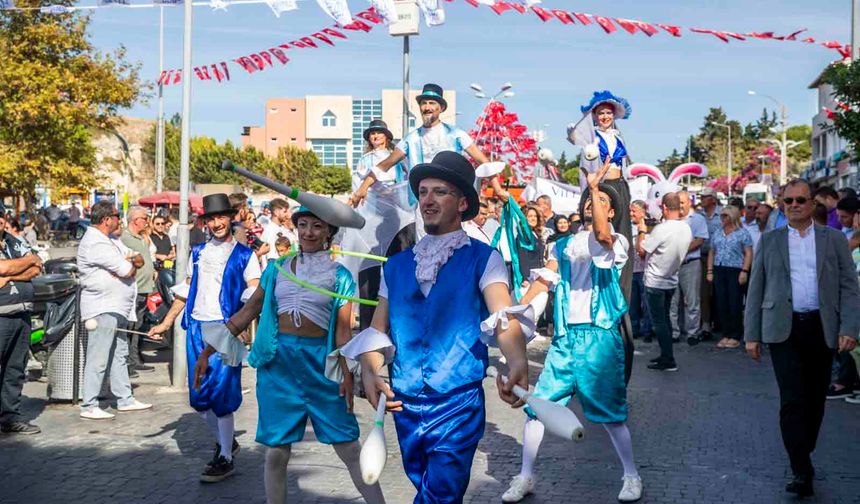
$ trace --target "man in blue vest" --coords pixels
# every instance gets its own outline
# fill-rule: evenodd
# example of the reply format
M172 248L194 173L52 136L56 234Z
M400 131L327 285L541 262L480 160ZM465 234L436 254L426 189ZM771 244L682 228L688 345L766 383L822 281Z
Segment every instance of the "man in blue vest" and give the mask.
M489 246L466 235L460 224L478 214L479 200L474 185L475 171L463 155L443 150L430 163L416 165L409 175L410 186L418 198L427 236L412 247L391 257L384 266L377 307L371 327L363 331L341 350L347 357L361 358L363 381L368 398L375 408L381 392L387 396L387 409L393 412L405 470L417 491L414 503L461 503L469 483L472 460L485 425L485 400L482 384L488 359L487 345L495 338L508 363L510 381L505 385L497 382L501 398L510 404L521 405L511 391L514 383L528 388L528 368L523 333L533 329L533 319L521 326L523 307L511 307L507 273L501 254ZM391 363L391 387L377 374L386 361Z
M163 322L149 330L150 336L167 332L176 318L183 313L182 325L187 331L187 356L189 375L189 397L191 405L206 421L216 439L216 449L212 460L201 475L202 482L219 482L232 475L234 471L233 456L239 448L234 438L234 413L242 403L241 366L230 366L223 362L221 356L203 340L202 327L209 324L223 324L243 306L242 293L257 287L261 275L260 264L252 250L234 238L231 232L231 221L236 212L226 194L214 194L203 197L204 214L200 217L206 222L212 239L193 248L186 283L174 288L176 298ZM197 374L195 367L203 368Z
M381 172L385 172L403 161L408 171L423 163L433 160L436 155L443 151L451 151L461 154L466 153L479 163L485 163L490 160L477 146L467 132L454 126L441 121L440 116L447 108L447 102L443 96L443 88L436 84L429 83L424 85L422 93L416 97L424 124L406 135L396 146L390 155L375 166L350 198L351 205L356 206L367 196L367 191L376 181ZM494 176L491 181L497 196L506 201L508 196ZM419 235L423 235L422 230L417 230Z

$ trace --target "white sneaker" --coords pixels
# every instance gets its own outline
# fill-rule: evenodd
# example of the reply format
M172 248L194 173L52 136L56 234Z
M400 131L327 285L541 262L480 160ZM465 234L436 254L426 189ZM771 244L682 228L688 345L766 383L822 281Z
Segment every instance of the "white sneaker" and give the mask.
M146 410L152 408L152 404L145 403L141 402L136 399L132 399L131 403L116 407L119 412L130 412Z
M625 475L623 478L623 486L618 496L618 500L621 502L633 502L639 500L641 497L643 489L643 484L641 478L638 476L629 476Z
M79 416L82 418L92 420L108 420L113 419L115 415L104 410L99 407L92 407L94 408L82 409Z
M513 503L521 501L525 496L531 493L534 487L534 477L525 478L521 475L518 475L513 478L509 488L502 496L502 501L508 503Z

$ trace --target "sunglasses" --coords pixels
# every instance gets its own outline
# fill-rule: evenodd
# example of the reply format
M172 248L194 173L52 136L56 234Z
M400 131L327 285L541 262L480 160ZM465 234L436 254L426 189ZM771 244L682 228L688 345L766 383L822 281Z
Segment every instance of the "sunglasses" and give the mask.
M728 218L731 217L727 214L722 214L721 213L720 218Z
M810 199L805 197L799 196L801 197L785 197L784 196L783 201L786 205L790 205L796 202L797 204L802 205L810 201Z

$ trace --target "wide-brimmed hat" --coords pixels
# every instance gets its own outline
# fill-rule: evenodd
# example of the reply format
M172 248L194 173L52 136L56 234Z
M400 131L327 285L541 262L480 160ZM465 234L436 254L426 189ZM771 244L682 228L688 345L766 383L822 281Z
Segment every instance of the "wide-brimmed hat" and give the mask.
M447 103L443 96L443 88L437 84L429 83L424 85L422 93L416 97L418 103L425 99L429 99L437 101L442 107L443 112L447 109Z
M389 129L384 121L380 119L375 119L370 121L368 128L365 129L363 133L363 138L369 142L369 137L371 133L376 132L381 132L385 134L389 141L393 141L393 135Z
M627 100L617 96L607 89L602 91L595 91L592 98L589 103L581 107L581 113L586 114L592 112L598 105L605 104L609 104L614 108L616 120L629 118L632 111L632 108Z
M604 183L600 183L598 186L599 191L607 194L610 199L611 208L615 211L615 213L611 223L616 230L620 230L622 221L622 202L621 197L614 187ZM586 186L581 194L580 203L578 214L581 216L585 215L584 211L586 203L590 197L590 188Z
M206 218L213 217L219 215L227 215L232 216L236 214L238 211L231 206L228 195L223 193L218 193L209 195L203 197L203 214L199 217Z
M327 222L312 212L311 210L304 206L300 206L298 209L294 210L291 216L291 219L294 226L298 226L298 219L303 216L312 216L319 219L329 225L332 231L331 234L332 238L339 231L338 227Z
M420 181L427 178L434 178L443 180L452 184L462 191L463 195L467 198L468 207L461 217L461 221L469 221L479 213L479 196L474 186L475 180L475 170L471 163L463 156L453 151L442 151L437 154L430 163L417 164L409 173L409 182L412 191L417 197Z

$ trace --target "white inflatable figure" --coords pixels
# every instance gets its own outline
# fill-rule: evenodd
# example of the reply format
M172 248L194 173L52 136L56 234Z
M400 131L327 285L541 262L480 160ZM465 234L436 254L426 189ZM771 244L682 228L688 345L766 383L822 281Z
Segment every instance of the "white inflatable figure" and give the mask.
M554 157L553 153L550 149L546 148L541 148L538 152L538 159L541 163L550 164L554 164L556 161Z
M681 178L688 175L700 178L706 177L708 172L707 167L699 163L685 163L675 168L667 178L656 166L645 163L633 163L628 168L629 177L647 176L654 182L648 193L647 207L649 215L658 220L662 218L661 202L664 194L681 190L679 182Z

